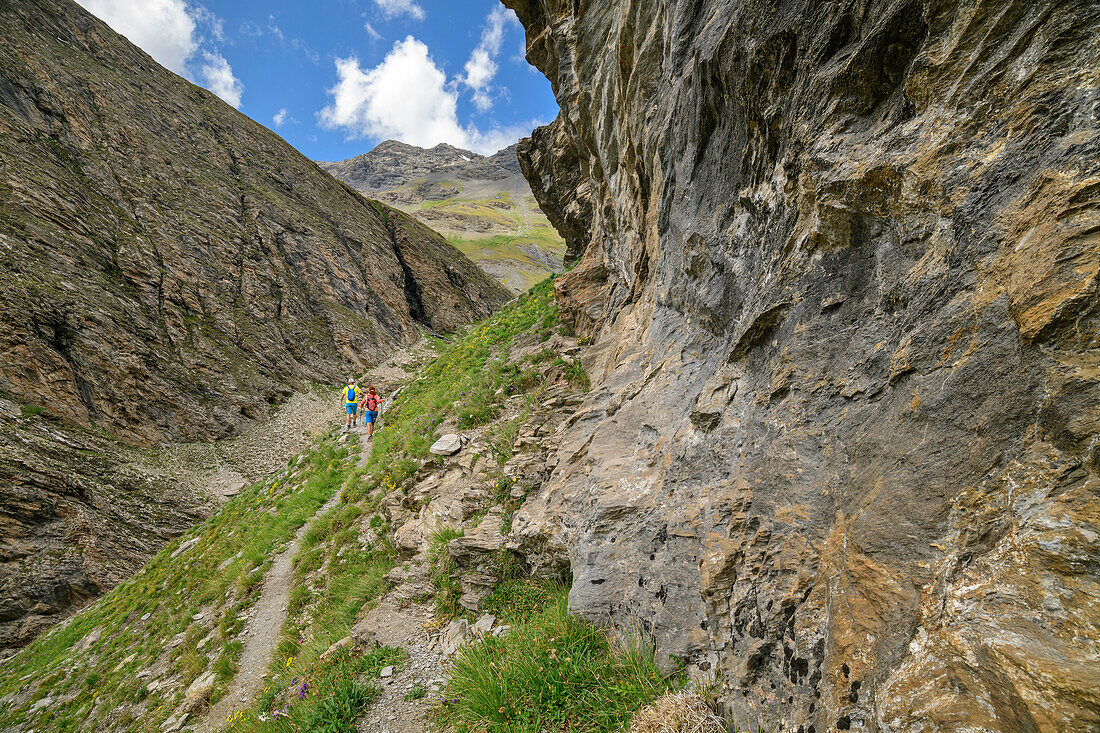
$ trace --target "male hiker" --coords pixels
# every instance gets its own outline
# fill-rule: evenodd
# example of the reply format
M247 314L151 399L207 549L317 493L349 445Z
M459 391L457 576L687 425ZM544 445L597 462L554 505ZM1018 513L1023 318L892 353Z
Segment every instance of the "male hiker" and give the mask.
M356 425L358 393L354 378L349 378L348 383L343 392L345 402L346 416L346 420L345 431Z
M375 428L378 418L378 414L381 404L381 399L374 385L369 385L360 405L363 409L364 423L366 424L368 432L368 440L372 439Z

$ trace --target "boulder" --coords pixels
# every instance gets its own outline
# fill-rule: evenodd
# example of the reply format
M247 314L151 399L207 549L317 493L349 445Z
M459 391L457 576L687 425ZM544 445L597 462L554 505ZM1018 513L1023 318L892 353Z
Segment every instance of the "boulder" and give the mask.
M497 619L491 614L486 613L481 616L470 629L472 633L478 636L483 637L490 633Z
M199 711L207 702L215 686L216 676L213 671L207 671L195 679L187 689L184 696L184 700L180 707L180 711L193 714Z
M476 527L466 530L464 536L450 540L448 547L449 554L461 565L468 565L477 561L479 556L494 554L503 547L505 538L502 534L503 516L501 508L495 507L489 511Z
M425 529L419 520L413 519L402 525L394 534L393 540L395 548L399 551L404 553L411 554L418 552L424 543L427 534Z
M448 456L453 455L460 451L467 441L464 436L454 433L442 435L429 449L432 454L440 456Z
M413 605L403 608L392 598L386 598L351 628L350 636L354 642L364 647L385 646L400 648L408 648L421 627L430 620L430 614L422 606Z
M469 634L469 623L464 619L459 618L452 621L445 629L441 637L441 642L445 656L453 656L459 648L466 643L467 638Z
M462 592L458 602L461 606L472 612L479 611L482 603L499 581L497 574L491 570L484 571L478 570L464 573L460 577L460 583Z

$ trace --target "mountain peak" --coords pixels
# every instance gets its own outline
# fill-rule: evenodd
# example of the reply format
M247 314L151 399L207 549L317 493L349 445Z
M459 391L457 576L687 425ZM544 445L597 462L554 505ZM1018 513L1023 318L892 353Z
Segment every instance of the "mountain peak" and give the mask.
M449 177L476 180L500 180L521 174L516 154L516 145L509 146L487 157L442 141L429 149L390 139L386 139L367 152L342 161L317 161L320 165L336 177L367 193L392 190L413 180L441 172Z

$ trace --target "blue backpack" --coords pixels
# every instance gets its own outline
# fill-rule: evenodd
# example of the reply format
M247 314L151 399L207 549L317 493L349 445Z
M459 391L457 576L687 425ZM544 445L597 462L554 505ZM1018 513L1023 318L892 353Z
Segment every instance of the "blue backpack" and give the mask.
M354 386L349 386L346 391L346 403L354 403L356 400L356 392Z

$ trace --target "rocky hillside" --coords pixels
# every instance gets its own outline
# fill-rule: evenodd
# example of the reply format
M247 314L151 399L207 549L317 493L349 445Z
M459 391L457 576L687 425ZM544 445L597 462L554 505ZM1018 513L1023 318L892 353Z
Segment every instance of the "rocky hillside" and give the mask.
M656 636L660 660L679 660L697 678L715 683L725 709L741 720L779 721L785 731L891 730L1071 731L1100 727L1098 687L1100 460L1100 128L1097 117L1100 9L1086 0L981 3L892 0L874 3L731 0L548 3L506 0L527 29L528 58L551 80L563 113L520 146L520 159L537 198L581 262L555 284L563 312L594 345L584 359L594 389L572 421L550 480L515 517L512 530L529 558L572 569L571 610L623 626L641 623Z
M454 179L489 181L519 180L521 186L526 186L516 155L516 145L502 149L490 157L442 143L428 149L392 140L386 140L368 152L343 161L319 163L329 172L359 190L376 193L396 190L408 184L438 176L449 176ZM424 200L431 198L431 189L443 191L444 186L425 186Z
M176 76L69 0L34 0L0 6L0 353L0 395L5 399L0 434L5 444L20 444L0 465L4 536L0 567L0 645L27 638L4 630L30 613L50 615L103 588L93 565L117 558L98 519L116 499L92 489L81 477L94 470L96 487L126 486L109 478L118 466L86 462L81 451L100 452L82 430L140 446L162 441L205 440L233 434L266 415L305 381L331 382L418 337L421 330L443 331L490 312L508 294L426 226L337 182L271 132ZM127 521L155 534L181 530L149 504L135 507ZM169 487L161 495L172 517L194 505ZM54 435L49 451L25 441L27 422L41 419L38 437ZM53 540L78 536L90 551L71 557L70 548ZM66 581L48 582L63 561Z
M407 212L444 234L448 240L487 272L515 292L526 290L551 272L561 272L564 244L536 202L518 163L516 146L507 147L488 157L442 143L428 150L389 139L366 153L344 161L319 163L331 174L359 190Z
M169 545L135 575L68 621L44 634L0 665L0 731L265 731L384 730L423 733L445 700L475 698L456 691L447 659L462 648L476 656L459 657L459 665L476 663L478 635L523 643L525 618L564 592L564 586L524 576L524 559L507 549L512 514L546 478L558 436L563 435L588 383L576 360L577 340L562 333L549 283L544 283L489 319L448 342L439 340L367 373L387 397L380 430L370 443L362 430L328 430L300 455L255 482ZM538 716L525 730L552 729L547 722L570 720L572 731L608 730L609 715L620 722L669 685L650 662L639 666L648 685L629 691L640 670L617 667L598 631L573 619L564 631L580 635L572 660L548 663L555 647L568 657L564 634L536 632L540 664L552 668L549 687L530 680L510 688L489 710L452 710L458 731L485 730L483 712L495 716L494 731L528 707ZM511 649L484 671L490 680L505 661L533 663L531 649ZM586 677L576 674L583 655L602 664ZM583 701L560 705L553 684ZM561 715L583 709L591 715L584 723ZM594 691L581 697L573 694L580 686Z

